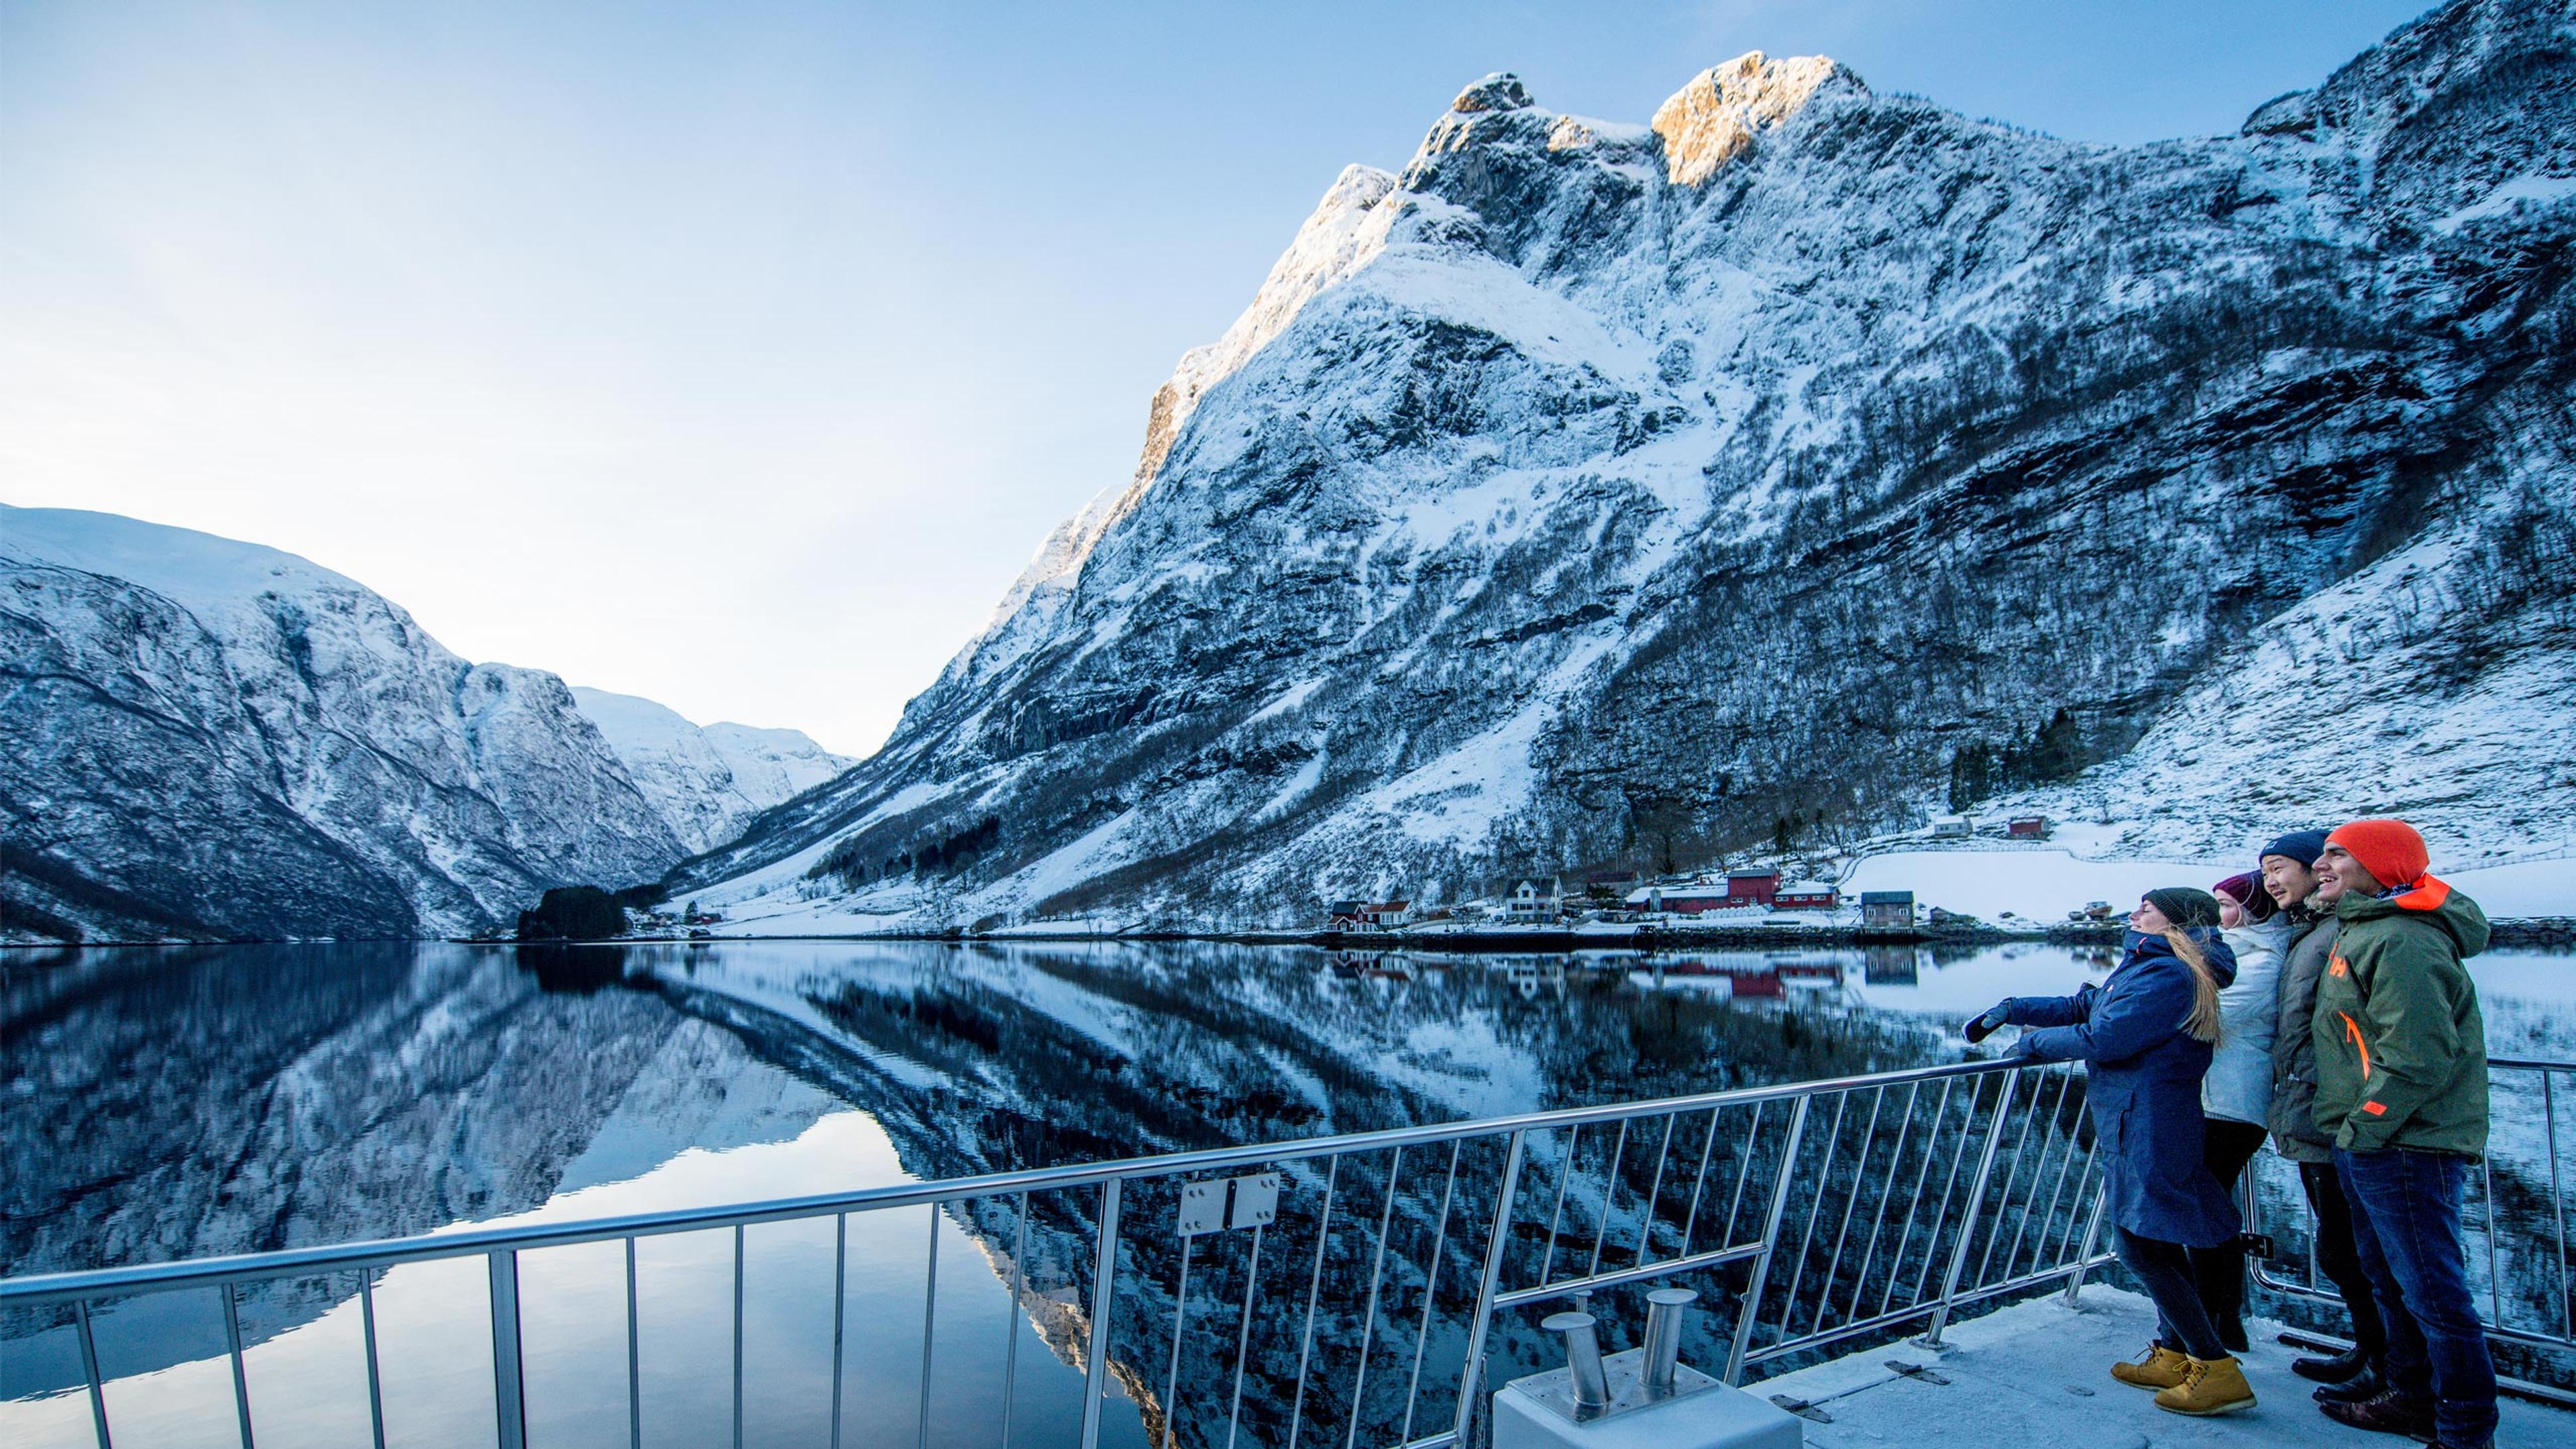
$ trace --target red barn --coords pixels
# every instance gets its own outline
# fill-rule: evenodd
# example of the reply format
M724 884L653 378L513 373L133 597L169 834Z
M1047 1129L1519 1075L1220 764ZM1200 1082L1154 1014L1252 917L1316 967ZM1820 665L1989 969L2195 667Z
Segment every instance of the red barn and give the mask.
M1795 883L1778 886L1772 902L1774 910L1833 910L1839 905L1839 891L1832 885L1809 883Z
M2009 838L2046 840L2050 834L2050 821L2044 816L2032 816L2012 819L2008 823L2007 830Z
M1726 904L1731 907L1750 906L1772 906L1779 890L1781 878L1780 872L1776 870L1731 872L1727 876Z

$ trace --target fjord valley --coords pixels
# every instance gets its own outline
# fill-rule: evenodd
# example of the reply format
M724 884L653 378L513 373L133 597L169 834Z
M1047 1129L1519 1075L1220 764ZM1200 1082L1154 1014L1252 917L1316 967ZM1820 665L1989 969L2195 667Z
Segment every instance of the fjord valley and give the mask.
M2454 870L2564 852L2576 810L2576 524L2571 524L2567 248L2576 220L2576 44L2565 4L2456 0L2218 136L2122 146L2070 142L1874 88L1834 60L1747 55L1700 72L1641 124L1558 114L1510 74L1468 85L1396 174L1354 165L1333 183L1232 328L1186 357L1152 399L1137 467L1055 531L991 616L864 761L450 654L364 586L285 554L123 520L18 511L0 529L6 695L7 928L17 940L468 935L503 929L546 888L579 884L703 907L733 932L1315 925L1334 899L1458 902L1519 878L1868 856L1947 809L2085 822L2095 858L2215 861L2292 821L2399 812L2426 826ZM2339 764L2360 741L2384 769Z

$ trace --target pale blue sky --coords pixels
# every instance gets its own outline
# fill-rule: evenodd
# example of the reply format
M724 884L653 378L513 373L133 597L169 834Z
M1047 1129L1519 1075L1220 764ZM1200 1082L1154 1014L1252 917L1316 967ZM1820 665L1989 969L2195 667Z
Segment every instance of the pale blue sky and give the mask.
M1703 0L1699 3L1088 5L42 3L0 0L0 502L100 508L282 546L376 586L457 651L661 699L695 718L799 726L837 749L865 751L976 627L1049 527L1132 469L1149 397L1183 350L1219 334L1343 164L1399 166L1454 92L1488 70L1514 69L1549 108L1637 122L1699 70L1748 50L1836 56L1874 85L2072 137L2113 141L2228 131L2260 100L2315 81L2424 7L2376 0Z

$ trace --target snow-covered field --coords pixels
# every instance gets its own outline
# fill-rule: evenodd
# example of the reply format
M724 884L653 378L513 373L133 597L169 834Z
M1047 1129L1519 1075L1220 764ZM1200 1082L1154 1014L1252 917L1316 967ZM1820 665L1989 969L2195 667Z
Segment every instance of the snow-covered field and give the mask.
M1912 890L1918 902L1999 922L2007 911L2020 918L2052 922L2099 899L2123 913L2147 890L2176 885L2206 888L2231 875L2254 868L2252 858L2188 860L2085 859L2061 847L2005 850L1910 850L1869 857L1844 888L1846 892ZM2576 915L2576 858L2565 857L2456 871L2443 871L2437 857L2435 873L2475 899L2492 919Z

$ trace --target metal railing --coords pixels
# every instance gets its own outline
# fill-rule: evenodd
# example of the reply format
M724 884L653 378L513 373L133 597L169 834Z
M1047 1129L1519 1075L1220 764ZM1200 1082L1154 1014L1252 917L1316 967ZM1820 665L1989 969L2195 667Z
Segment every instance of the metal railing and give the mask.
M670 1234L730 1233L731 1436L743 1443L746 1388L745 1269L749 1230L773 1224L832 1222L830 1443L852 1418L876 1427L909 1418L918 1443L930 1442L934 1375L982 1374L992 1442L1011 1442L1025 1318L1080 1381L1079 1442L1098 1445L1114 1391L1133 1403L1150 1445L1376 1445L1423 1449L1480 1442L1478 1412L1490 1386L1555 1363L1534 1310L1684 1280L1719 1311L1695 1316L1682 1355L1738 1383L1756 1366L1785 1366L1845 1340L1919 1326L1934 1345L1960 1309L2061 1284L2071 1298L2103 1263L2100 1177L2080 1073L2065 1066L1982 1062L1355 1135L941 1181L736 1206L523 1225L0 1282L0 1309L66 1314L77 1341L96 1444L113 1442L94 1311L113 1300L194 1289L218 1295L240 1442L253 1445L252 1379L237 1311L246 1284L355 1273L371 1433L386 1442L375 1280L397 1264L481 1259L494 1432L501 1449L524 1449L531 1409L523 1270L533 1259L584 1244L623 1243L624 1322L540 1325L541 1333L592 1335L601 1360L623 1359L629 1443L645 1442L636 1244ZM851 1402L844 1388L854 1235L898 1209L928 1207L932 1230L920 1273L921 1356L914 1403ZM996 1364L935 1361L941 1219L968 1233L1010 1285L1013 1336ZM1603 1314L1614 1341L1643 1314Z
M2484 1304L2483 1316L2490 1338L2551 1354L2576 1355L2576 1265L2570 1261L2567 1177L2558 1122L2561 1078L2576 1088L2576 1062L2490 1058L2490 1129L2487 1150L2477 1165L2461 1213L2471 1287ZM2313 1219L2293 1165L2267 1152L2256 1159L2245 1183L2249 1228L2291 1228L2293 1240L2278 1245L2273 1259L2254 1265L2255 1286L2293 1300L2339 1306L2341 1299L2319 1269ZM2548 1223L2538 1232L2517 1232L2505 1225L2517 1217L2527 1221L2545 1214ZM2556 1365L2569 1379L2550 1388L2576 1388L2576 1358Z

